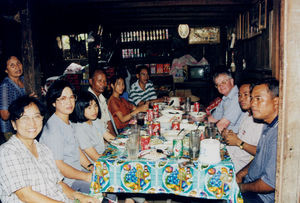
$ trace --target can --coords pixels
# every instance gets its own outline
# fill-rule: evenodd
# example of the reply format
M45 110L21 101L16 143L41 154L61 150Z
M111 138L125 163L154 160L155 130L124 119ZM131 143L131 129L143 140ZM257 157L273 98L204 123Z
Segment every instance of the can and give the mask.
M153 111L158 113L159 111L159 105L156 103L154 103L153 106Z
M158 136L160 135L160 122L157 121L152 124L153 131L153 135Z
M159 117L159 113L155 111L153 112L154 118L158 118Z
M200 110L200 106L199 102L195 102L194 105L194 112L199 112Z
M173 148L172 146L173 156L176 158L178 158L182 157L183 153L183 140L181 139L174 139L173 142Z
M180 122L176 121L173 121L172 124L172 129L175 130L180 130Z
M153 121L149 122L148 127L148 133L151 137L153 134L153 122L151 122Z
M147 117L146 115L147 121L151 122L152 120L153 122L154 114L153 109L148 109L147 112Z
M146 150L150 149L150 135L144 135L140 137L141 148L142 150Z

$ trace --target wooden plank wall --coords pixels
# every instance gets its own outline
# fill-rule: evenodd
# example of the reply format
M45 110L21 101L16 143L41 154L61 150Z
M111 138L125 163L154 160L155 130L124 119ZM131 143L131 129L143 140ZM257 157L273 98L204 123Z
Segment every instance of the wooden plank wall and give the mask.
M280 58L279 62L280 66L280 96L281 102L279 116L278 150L277 163L276 195L276 202L300 202L300 134L299 116L300 108L300 90L299 86L300 70L300 0L276 0L275 3L280 4L281 8L280 25L280 47L279 54Z

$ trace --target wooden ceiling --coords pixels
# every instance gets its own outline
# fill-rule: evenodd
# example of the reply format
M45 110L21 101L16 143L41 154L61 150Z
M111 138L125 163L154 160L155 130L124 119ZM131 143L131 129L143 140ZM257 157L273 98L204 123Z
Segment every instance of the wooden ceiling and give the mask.
M256 1L252 0L156 0L152 1L148 0L30 0L34 13L35 18L40 25L50 24L54 24L63 28L78 26L86 26L93 24L103 24L122 29L122 27L138 26L161 25L169 26L181 23L188 23L191 25L222 25L234 22L238 14L246 10ZM0 7L0 13L11 12L21 9L26 5L25 0L1 0Z

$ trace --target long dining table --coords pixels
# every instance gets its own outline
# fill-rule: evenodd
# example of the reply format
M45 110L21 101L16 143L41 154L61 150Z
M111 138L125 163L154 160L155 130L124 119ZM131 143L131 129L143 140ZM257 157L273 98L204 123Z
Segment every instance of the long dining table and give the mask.
M197 160L191 161L184 156L180 159L168 156L158 159L152 159L140 158L133 160L128 160L126 151L123 145L118 146L108 145L104 153L94 164L94 169L90 189L90 195L94 195L105 192L114 193L134 193L157 194L172 194L189 197L212 199L222 199L228 202L243 202L239 188L236 182L235 171L233 164L227 152L225 145L221 150L222 160L216 164L203 164ZM118 138L124 140L127 136L125 132Z

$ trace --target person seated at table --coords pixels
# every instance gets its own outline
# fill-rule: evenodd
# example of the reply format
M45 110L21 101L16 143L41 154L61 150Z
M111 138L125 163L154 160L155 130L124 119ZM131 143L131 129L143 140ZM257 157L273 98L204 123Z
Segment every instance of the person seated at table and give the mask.
M252 116L251 108L251 100L250 93L254 85L246 82L240 86L239 91L239 95L238 97L241 108L245 113L242 118L238 134L235 133L231 130L224 129L222 133L222 137L226 140L225 141L229 146L226 147L233 162L237 173L246 165L251 161L253 157L256 153L256 147L258 143L262 130L263 124L261 123L255 122Z
M16 132L7 142L0 146L0 198L3 203L20 202L73 202L75 198L83 202L98 202L98 200L83 194L76 192L62 181L63 177L60 173L55 163L51 150L45 145L40 143L35 139L42 129L43 125L43 121L44 109L41 103L35 98L26 95L19 98L9 105L10 119L13 127Z
M162 102L166 99L164 97L160 98L157 98L157 97L153 84L149 79L149 71L147 66L143 65L137 67L136 72L136 76L138 79L136 82L131 85L129 98L129 102L133 103L134 105L139 106L145 104L147 101L152 102Z
M103 121L100 120L101 116L101 112L99 108L98 100L92 93L84 91L78 97L75 105L75 109L71 117L73 122L76 122L75 127L76 136L79 142L81 148L85 153L93 162L97 160L104 151L105 149L104 139L109 142L115 139L115 137L109 133L105 126Z
M253 89L251 93L251 110L255 119L259 119L264 121L264 125L261 136L259 141L254 159L239 172L236 176L236 180L239 185L241 191L245 202L275 202L276 170L277 146L278 124L279 98L279 84L277 80L273 79L269 79L259 83Z
M117 128L120 130L127 126L130 120L131 119L132 119L134 115L138 114L140 112L146 112L148 108L149 104L147 103L143 105L137 107L127 101L123 98L120 98L120 96L123 92L125 87L124 80L121 76L114 76L111 81L111 86L113 90L113 92L111 96L108 101L108 108L112 115Z
M212 114L208 117L208 121L210 122L217 123L217 127L220 133L221 132L225 129L231 130L237 134L238 130L242 116L242 112L240 106L238 102L238 87L234 84L234 80L229 72L224 71L222 72L218 72L213 76L213 80L217 89L218 89L219 93L223 95L221 103L220 103Z
M61 80L56 80L50 87L46 96L47 105L51 116L48 120L41 135L40 142L43 143L49 147L53 153L56 164L60 171L64 176L64 182L77 191L88 193L92 176L93 165L79 147L79 144L75 135L75 128L73 123L69 119L70 114L73 112L77 97L74 93L74 89L69 82Z

